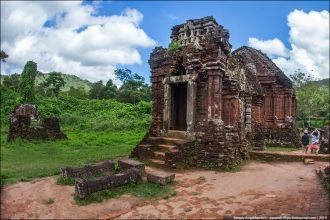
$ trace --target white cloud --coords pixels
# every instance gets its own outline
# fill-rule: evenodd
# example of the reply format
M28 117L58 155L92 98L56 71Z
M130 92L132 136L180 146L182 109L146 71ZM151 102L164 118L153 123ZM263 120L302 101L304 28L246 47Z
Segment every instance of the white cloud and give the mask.
M121 15L103 16L96 16L99 4L86 5L82 5L82 2L72 1L59 1L43 2L35 1L27 3L25 2L19 2L1 1L1 49L5 51L9 54L9 58L1 66L2 73L7 73L20 72L27 60L33 60L38 63L38 69L45 72L52 71L59 71L73 74L92 81L101 80L106 80L113 77L113 72L117 64L138 64L142 62L138 49L142 48L153 47L156 43L138 26L143 19L143 14L134 9L126 9ZM48 21L52 21L55 24L46 28L44 24Z
M276 54L272 49L273 44L271 42L276 40L262 41L255 38L252 42L249 38L249 45L266 53L273 58L273 61L288 75L293 73L298 69L311 74L317 78L329 78L329 11L323 11L318 12L314 11L310 11L309 13L299 10L293 10L288 16L288 25L290 28L289 37L289 41L291 45L291 49L289 50L288 54L284 55L280 53ZM279 39L278 41L283 45L283 44ZM269 44L266 47L265 44Z
M170 19L174 21L175 20L179 19L179 16L174 15L170 14L169 17Z
M260 40L256 38L249 38L249 45L252 47L257 48L266 53L271 57L278 56L288 57L288 50L285 46L282 41L276 38L271 40Z

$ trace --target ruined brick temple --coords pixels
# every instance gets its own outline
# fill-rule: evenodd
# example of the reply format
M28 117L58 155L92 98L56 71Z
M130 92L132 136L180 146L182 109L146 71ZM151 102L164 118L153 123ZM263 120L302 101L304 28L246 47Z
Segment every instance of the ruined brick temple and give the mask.
M39 116L36 106L31 104L20 104L15 107L14 111L10 114L9 123L9 129L7 138L8 142L10 142L17 138L32 140L48 140L67 139L67 136L60 130L60 126L59 119L55 117L43 117L40 125L33 125L32 122L38 122Z
M185 167L189 166L212 167L230 167L234 166L244 159L249 158L249 150L264 150L266 142L292 146L299 144L299 140L294 126L296 105L295 94L291 81L285 75L266 55L257 50L244 46L232 52L229 40L229 32L216 22L213 17L204 17L206 18L189 20L185 23L173 27L171 36L172 44L168 49L156 47L150 57L151 76L153 101L152 123L148 133L137 147L133 150L132 155L156 165L165 165L171 167Z

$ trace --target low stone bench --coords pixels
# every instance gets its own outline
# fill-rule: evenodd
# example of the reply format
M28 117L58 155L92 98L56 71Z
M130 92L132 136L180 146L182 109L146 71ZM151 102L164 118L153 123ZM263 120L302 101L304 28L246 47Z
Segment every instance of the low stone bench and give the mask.
M175 174L170 173L162 171L148 171L147 174L147 180L150 182L156 183L161 185L165 185L173 181L174 181L175 175Z
M137 169L141 172L141 175L144 175L145 173L145 164L141 162L135 160L129 159L121 159L123 160L119 160L119 165L122 171L124 171L128 169L133 168L133 167Z
M141 182L142 180L141 171L134 167L129 169L122 173L111 175L105 177L101 177L93 180L89 180L85 179L77 178L75 184L75 192L78 197L83 198L92 193L106 189L108 189L120 186L128 183L132 181L137 182Z
M115 172L115 166L113 161L106 161L104 162L99 164L91 165L87 165L83 167L78 168L76 167L64 167L60 168L61 172L61 176L65 178L71 177L74 178L86 178L90 176L101 174L106 172L108 175L116 173Z

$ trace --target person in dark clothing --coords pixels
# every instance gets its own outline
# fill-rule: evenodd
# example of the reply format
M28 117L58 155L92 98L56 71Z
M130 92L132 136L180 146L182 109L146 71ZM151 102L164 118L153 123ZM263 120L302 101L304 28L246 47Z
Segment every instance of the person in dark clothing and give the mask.
M308 132L309 131L305 130L301 140L302 144L302 149L303 153L305 153L306 155L309 145L309 137Z

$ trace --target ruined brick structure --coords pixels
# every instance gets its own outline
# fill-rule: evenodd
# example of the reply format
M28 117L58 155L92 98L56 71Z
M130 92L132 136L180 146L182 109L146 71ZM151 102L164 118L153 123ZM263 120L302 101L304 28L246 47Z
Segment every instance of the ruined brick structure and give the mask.
M151 76L153 100L152 124L149 132L137 147L133 150L132 155L157 165L176 166L229 167L234 166L244 159L248 158L248 153L252 148L260 150L264 149L265 143L274 141L286 144L297 144L290 141L298 139L294 128L295 106L295 95L290 81L276 65L264 54L252 48L242 47L231 53L231 46L229 42L229 32L216 22L213 17L207 17L200 19L188 20L186 23L172 27L171 41L180 46L167 49L156 47L150 57Z
M59 119L55 117L47 117L42 119L41 126L32 126L31 124L32 120L37 120L38 116L38 112L35 105L29 104L20 104L15 107L14 111L10 114L9 123L8 142L12 141L17 138L29 139L30 140L34 139L39 140L50 140L63 139L67 139L67 137L60 129Z

